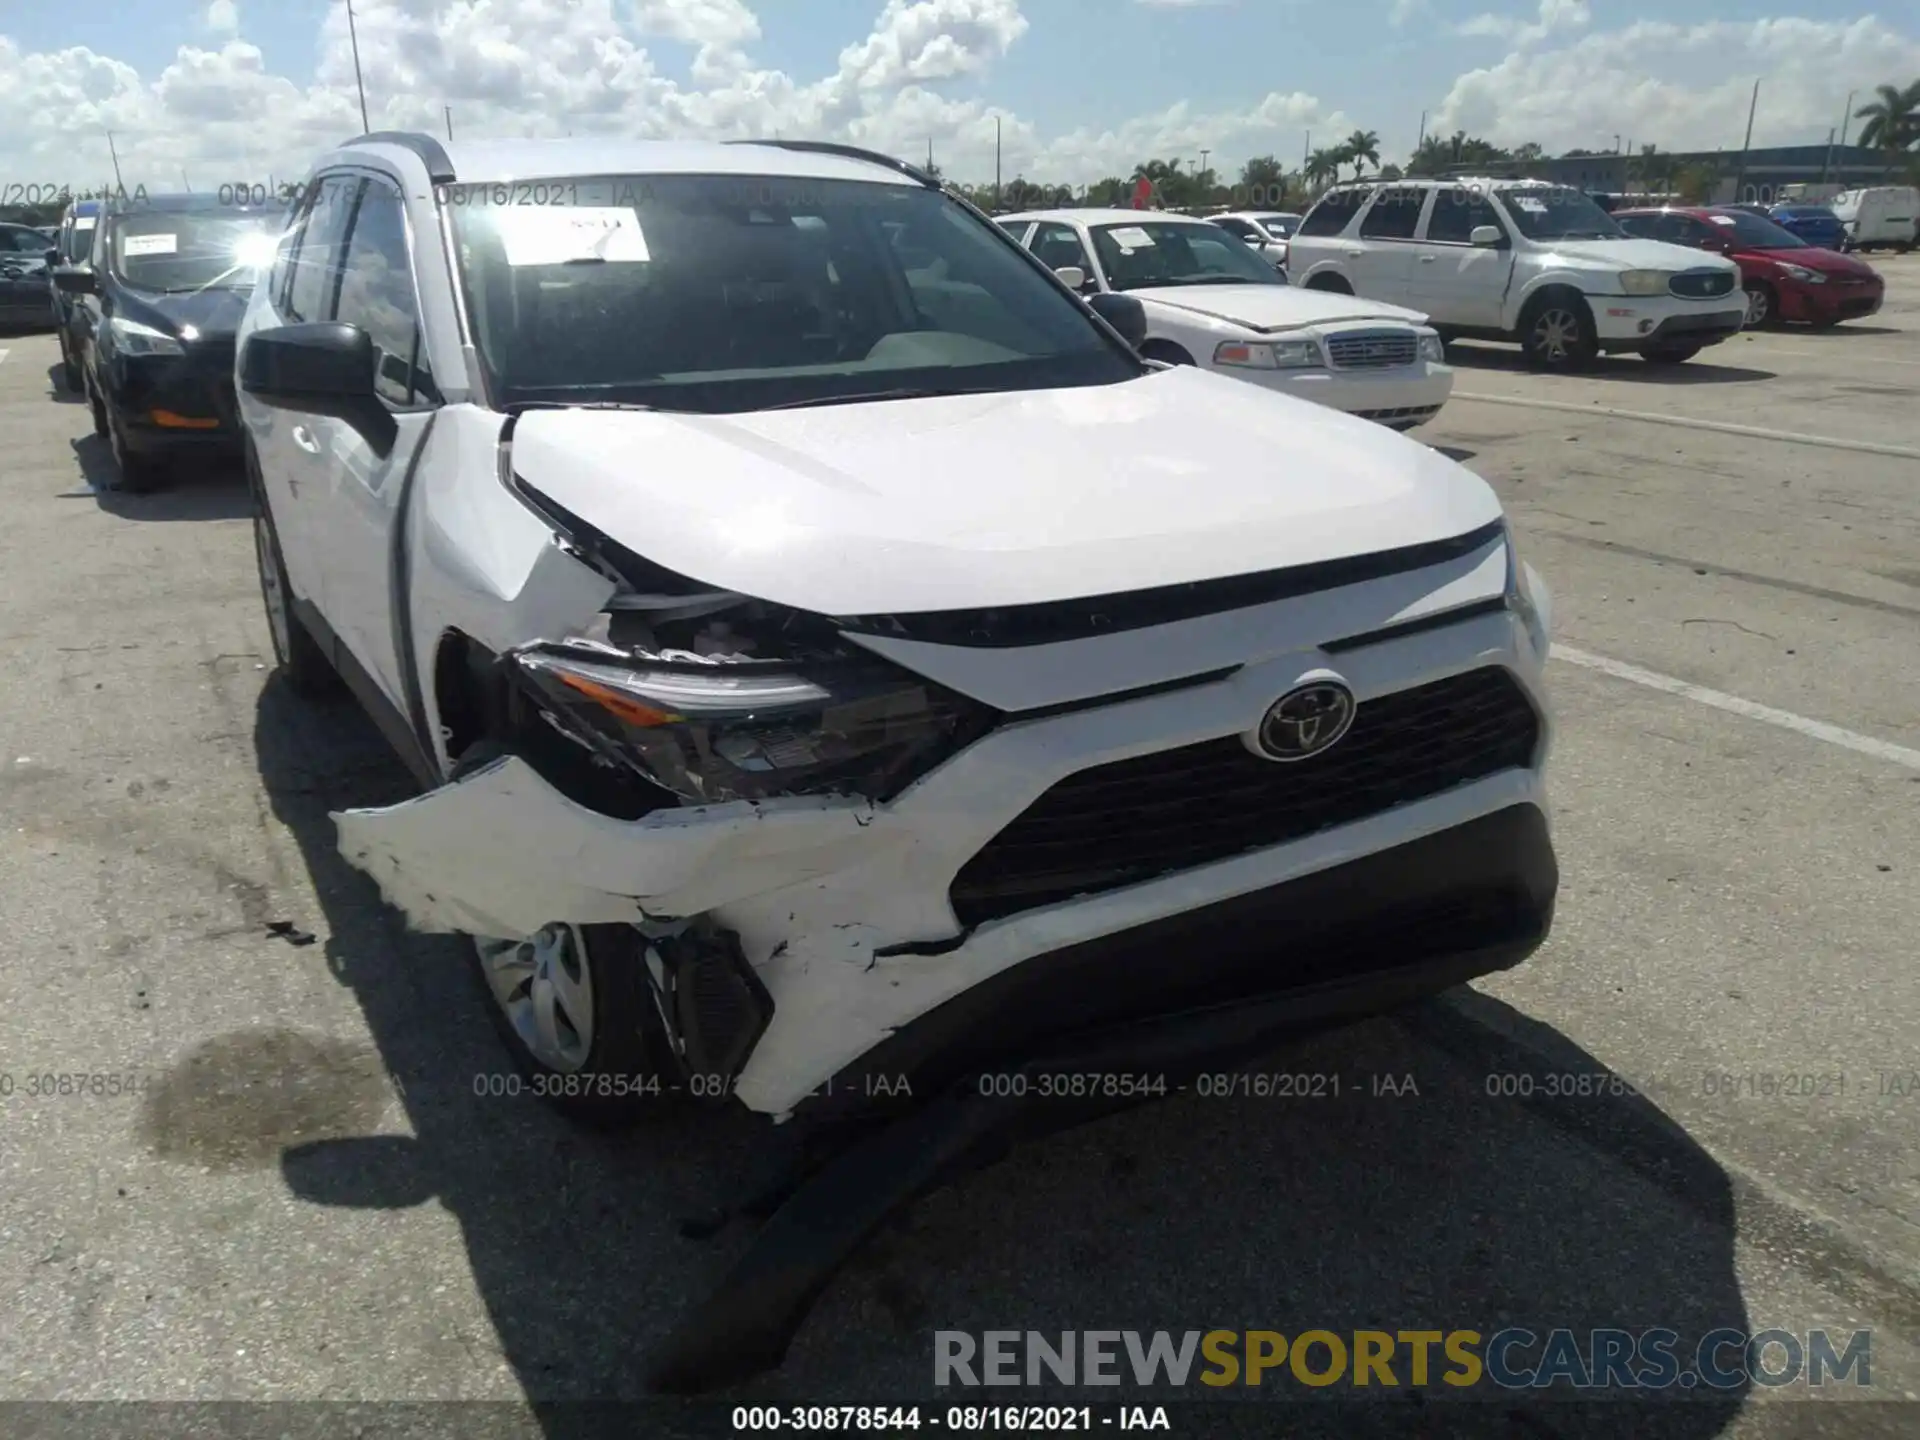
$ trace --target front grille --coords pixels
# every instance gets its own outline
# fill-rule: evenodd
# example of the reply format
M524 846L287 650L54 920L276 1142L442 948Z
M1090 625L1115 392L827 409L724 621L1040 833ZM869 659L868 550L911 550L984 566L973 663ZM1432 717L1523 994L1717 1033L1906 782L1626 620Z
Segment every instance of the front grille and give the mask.
M1390 331L1365 331L1339 334L1327 339L1326 346L1331 368L1344 370L1400 368L1414 364L1418 354L1418 337L1412 332Z
M1735 285L1735 277L1731 273L1719 271L1690 271L1675 275L1669 282L1670 293L1679 298L1706 299L1717 298L1731 294Z
M1252 754L1237 735L1094 767L1061 780L983 847L956 876L949 893L958 919L968 927L1081 895L1104 892L1315 834L1530 762L1540 734L1539 716L1509 670L1490 666L1362 703L1347 737L1324 755L1298 764L1280 765Z
M1389 424L1404 424L1422 422L1431 418L1439 412L1441 406L1410 406L1381 409L1363 410L1353 412L1357 417Z

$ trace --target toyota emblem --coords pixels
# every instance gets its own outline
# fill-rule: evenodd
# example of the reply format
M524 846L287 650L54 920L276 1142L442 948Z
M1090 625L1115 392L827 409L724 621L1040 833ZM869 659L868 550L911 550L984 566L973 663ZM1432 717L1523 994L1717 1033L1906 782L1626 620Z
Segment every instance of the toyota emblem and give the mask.
M1355 719L1357 703L1350 688L1335 681L1318 681L1300 686L1279 698L1266 710L1254 737L1259 754L1277 762L1297 762L1325 753L1343 738Z

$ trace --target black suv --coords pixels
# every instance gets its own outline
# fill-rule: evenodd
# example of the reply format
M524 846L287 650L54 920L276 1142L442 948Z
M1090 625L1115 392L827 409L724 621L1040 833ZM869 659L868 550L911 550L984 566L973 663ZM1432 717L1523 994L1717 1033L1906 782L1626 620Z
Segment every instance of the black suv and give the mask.
M152 196L110 202L95 229L90 263L57 269L54 283L86 312L75 329L81 333L80 383L92 406L96 431L109 439L117 467L119 488L136 492L151 489L163 477L167 460L182 453L241 451L232 386L236 335L257 275L270 263L287 215L284 205L238 206L209 194Z

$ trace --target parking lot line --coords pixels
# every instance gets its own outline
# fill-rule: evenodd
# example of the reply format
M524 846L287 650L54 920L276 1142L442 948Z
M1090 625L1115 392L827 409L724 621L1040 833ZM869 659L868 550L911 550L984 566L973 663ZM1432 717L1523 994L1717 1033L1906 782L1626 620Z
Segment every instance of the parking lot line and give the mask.
M1784 431L1655 412L1646 412L1525 397L1487 394L1455 390L1451 399L1629 420L1778 441L1831 449L1892 456L1900 458L1920 459L1920 448Z
M1920 770L1920 751L1870 737L1833 725L1614 660L1555 643L1550 652L1552 658L1748 718L1776 726L1911 769Z

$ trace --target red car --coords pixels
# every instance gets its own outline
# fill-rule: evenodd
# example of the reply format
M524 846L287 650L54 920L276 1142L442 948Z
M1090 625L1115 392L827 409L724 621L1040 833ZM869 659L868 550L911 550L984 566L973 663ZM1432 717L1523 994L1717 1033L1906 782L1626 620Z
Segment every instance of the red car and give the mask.
M1737 261L1748 298L1748 329L1795 320L1823 328L1878 312L1884 300L1884 281L1872 267L1850 256L1811 245L1769 219L1730 207L1671 208L1616 211L1612 218L1632 235L1722 253Z

